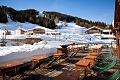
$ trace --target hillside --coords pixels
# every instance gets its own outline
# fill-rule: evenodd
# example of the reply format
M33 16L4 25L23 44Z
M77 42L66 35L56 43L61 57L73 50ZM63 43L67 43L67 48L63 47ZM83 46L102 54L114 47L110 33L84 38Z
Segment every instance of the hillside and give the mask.
M0 14L3 14L1 20L0 18L0 22L4 22L2 23L8 22L6 14L7 15L8 14L12 20L12 21L24 23L25 22L29 22L35 24L39 24L37 25L43 26L47 28L54 29L56 26L54 20L48 19L43 16L39 15L39 11L38 11L34 9L20 10L19 11L9 7L5 6L0 6Z
M19 11L14 9L10 7L4 6L0 6L0 22L4 23L8 22L6 14L9 14L13 22L14 21L23 23L25 22L29 22L35 24L39 24L37 25L43 26L47 28L53 29L56 28L56 23L58 23L60 21L69 22L73 21L77 24L76 25L82 26L88 28L92 26L97 26L101 28L105 28L107 27L106 23L102 22L98 22L98 21L95 22L80 18L72 16L66 14L62 14L58 12L55 12L51 11L53 12L44 11L41 13L38 11L34 9L20 10Z

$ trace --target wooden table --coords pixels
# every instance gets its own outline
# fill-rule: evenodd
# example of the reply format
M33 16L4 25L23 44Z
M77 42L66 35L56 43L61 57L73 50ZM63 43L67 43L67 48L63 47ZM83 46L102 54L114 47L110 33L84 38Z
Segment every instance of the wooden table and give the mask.
M38 62L42 60L44 60L48 58L48 56L39 56L32 59L32 67L34 67L34 62Z
M57 54L53 54L54 58L57 58L64 55L64 53L55 53ZM61 60L58 60L58 64L60 61Z
M59 57L65 54L63 53L55 53L57 54L53 54L54 58L57 57Z
M80 74L80 72L70 71L64 71L64 72L57 76L58 77L53 78L53 80L79 80ZM68 75L68 73L69 73L69 74Z
M89 53L89 55L93 56L97 56L99 54L97 53Z
M94 56L88 55L83 58L85 59L90 60L93 66L95 61L95 60L97 56Z
M84 60L80 60L76 63L75 64L75 69L77 73L79 67L81 71L82 69L86 70L84 71L85 73L85 77L86 75L87 67L89 71L90 69L90 60L88 60L82 59Z
M15 69L15 71L16 73L16 69L22 66L24 64L20 62L12 62L12 63L0 65L0 69L2 73L3 80L5 80L5 72L9 70Z

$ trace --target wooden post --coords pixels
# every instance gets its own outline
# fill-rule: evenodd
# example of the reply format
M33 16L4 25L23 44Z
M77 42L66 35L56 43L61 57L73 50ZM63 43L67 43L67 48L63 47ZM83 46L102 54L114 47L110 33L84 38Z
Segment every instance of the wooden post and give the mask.
M114 34L115 32L116 40L116 54L120 60L120 0L115 0L115 7L114 20L114 27L112 31L113 31Z
M117 30L116 33L116 53L119 59L120 59L120 30Z

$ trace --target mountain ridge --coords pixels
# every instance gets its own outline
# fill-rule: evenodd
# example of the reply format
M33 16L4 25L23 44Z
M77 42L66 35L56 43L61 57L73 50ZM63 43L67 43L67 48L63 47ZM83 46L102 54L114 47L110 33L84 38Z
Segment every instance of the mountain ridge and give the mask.
M19 11L14 9L10 7L4 6L0 6L0 13L1 17L0 22L4 22L3 23L7 22L6 15L6 13L10 15L11 19L14 21L23 22L21 23L27 22L34 23L32 24L37 24L44 27L52 29L56 28L56 23L60 22L58 21L69 22L74 21L76 24L77 25L84 27L89 28L93 26L96 26L101 28L105 28L107 27L106 23L102 22L98 22L98 21L95 22L80 18L72 16L66 14L58 13L60 12L56 12L50 11L52 12L48 11L44 11L41 13L38 11L34 9L20 10ZM43 15L39 15L41 14L43 13Z

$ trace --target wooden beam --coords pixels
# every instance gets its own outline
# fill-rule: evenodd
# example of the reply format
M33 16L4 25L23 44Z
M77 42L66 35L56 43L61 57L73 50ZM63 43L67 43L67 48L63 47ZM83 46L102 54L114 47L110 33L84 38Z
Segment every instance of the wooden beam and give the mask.
M120 22L116 22L116 24L120 25Z
M113 28L113 30L119 30L119 28Z
M114 24L113 33L115 33L116 39L116 52L119 59L120 59L120 41L119 43L120 39L120 27L119 29L120 23L120 0L115 0L115 6L114 19Z
M120 5L120 0L115 0L115 6L114 19L114 27L115 27L119 26L115 23L118 22L120 21L120 7L119 3Z

